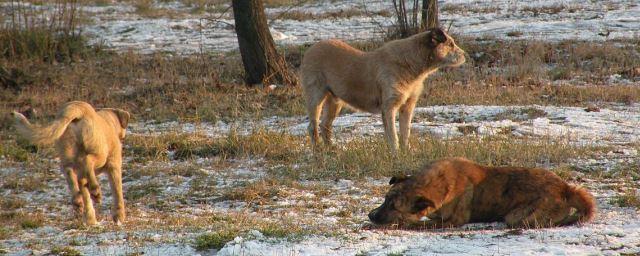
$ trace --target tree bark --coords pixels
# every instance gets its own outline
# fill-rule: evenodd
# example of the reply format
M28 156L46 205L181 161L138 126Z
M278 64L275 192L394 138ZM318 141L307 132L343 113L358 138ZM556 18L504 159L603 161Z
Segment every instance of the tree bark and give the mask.
M423 31L428 29L435 28L439 27L437 0L423 0L422 7L421 26L421 30Z
M269 30L262 0L233 0L232 5L239 48L242 58L245 71L245 82L250 85L260 84L267 85L273 83L280 83L286 85L298 85L297 77L289 71L286 61L277 51L272 37Z

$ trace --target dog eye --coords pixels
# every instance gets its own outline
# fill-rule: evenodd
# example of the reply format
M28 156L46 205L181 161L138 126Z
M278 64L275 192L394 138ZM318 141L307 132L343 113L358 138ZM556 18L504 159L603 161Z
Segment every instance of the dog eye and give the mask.
M416 199L416 200L413 207L413 211L417 213L418 212L422 211L429 207L435 207L435 204L430 200L423 197L420 197Z

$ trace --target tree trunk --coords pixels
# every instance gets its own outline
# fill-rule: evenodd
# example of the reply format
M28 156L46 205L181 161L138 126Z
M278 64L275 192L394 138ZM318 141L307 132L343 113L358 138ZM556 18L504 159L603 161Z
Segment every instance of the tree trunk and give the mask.
M423 31L428 29L435 28L439 27L438 11L437 4L437 0L423 0L422 8L421 25L421 30Z
M245 82L250 85L259 84L267 85L271 83L279 83L287 85L298 85L297 77L288 70L287 64L283 57L279 55L275 47L275 44L269 30L262 0L233 0L232 5L235 22L235 28L237 35L240 50L246 75Z

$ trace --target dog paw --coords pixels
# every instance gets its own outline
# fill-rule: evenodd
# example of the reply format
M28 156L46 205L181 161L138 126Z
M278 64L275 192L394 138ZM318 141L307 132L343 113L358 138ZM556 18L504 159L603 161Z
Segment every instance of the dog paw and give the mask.
M101 205L102 195L100 192L92 192L91 194L91 198L94 203L99 205L100 203Z
M112 218L114 222L117 226L119 226L124 222L125 218L125 214L122 212L120 212L113 215L112 214Z
M72 200L71 204L72 204L74 212L77 216L82 216L84 211L84 204L82 200Z
M113 220L115 225L117 226L121 226L123 224L124 220L124 218L115 216L114 215Z
M86 219L85 221L85 225L90 226L94 226L98 225L98 223L96 219Z

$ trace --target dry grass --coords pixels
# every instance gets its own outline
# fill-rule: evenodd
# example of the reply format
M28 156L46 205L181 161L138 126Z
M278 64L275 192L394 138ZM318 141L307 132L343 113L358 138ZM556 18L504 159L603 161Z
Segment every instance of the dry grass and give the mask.
M20 226L24 229L33 229L41 227L43 224L43 218L41 217L24 217L20 222Z
M580 10L578 7L574 6L570 6L562 4L552 4L554 5L540 6L526 6L520 9L520 12L531 13L535 16L539 16L541 14L553 15L556 14L563 12L574 13Z
M298 6L305 3L311 3L318 0L263 0L263 3L265 7L276 7L291 6L295 5Z
M19 209L25 206L27 203L24 199L16 197L5 197L7 198L0 199L0 207L4 210L14 210Z
M157 136L128 136L125 142L125 155L135 160L124 169L137 169L135 162L188 160L196 158L220 158L212 164L225 168L225 159L264 159L267 164L268 173L275 179L293 180L304 179L363 179L367 177L381 177L414 170L428 161L444 157L463 156L484 164L521 166L560 165L569 159L588 157L610 149L593 146L576 146L550 138L525 139L508 136L478 137L473 135L447 140L437 139L422 135L413 136L412 150L396 157L390 155L381 135L364 138L354 138L347 142L337 142L338 148L320 150L314 154L311 150L306 137L298 136L256 128L253 132L243 136L233 131L222 137L212 138L197 134L182 134L168 133ZM33 191L45 188L49 173L20 177L8 177L1 183L3 188ZM151 166L143 168L130 175L137 176L153 175L158 172L186 177L203 175L196 168L180 167L172 171ZM526 110L506 114L499 118L516 119L543 116L545 112ZM131 188L130 196L131 197L143 196L157 191L159 184ZM28 159L47 158L35 153L26 153Z
M279 186L283 182L280 180L260 180L262 181L254 182L250 183L242 187L238 187L224 192L222 196L218 199L222 201L227 200L243 201L251 205L255 204L257 205L261 205L267 200L271 200L271 198L279 194Z
M1 118L8 118L7 111L32 106L38 109L58 109L64 102L80 99L91 102L96 107L118 107L130 110L136 119L155 119L159 120L178 119L215 121L269 115L281 115L302 114L300 91L295 88L285 88L272 91L229 84L234 81L241 81L242 74L239 59L221 56L170 58L160 55L149 57L131 54L119 55L110 54L87 60L81 65L56 66L33 62L23 62L23 66L13 68L23 70L39 70L34 73L24 73L34 82L19 85L19 90L5 89L0 97L2 111ZM51 117L56 111L49 111L45 117ZM234 61L222 61L228 59Z
M417 135L412 142L413 147L410 152L394 157L388 153L388 148L380 136L353 139L348 142L339 142L339 147L312 153L305 138L281 133L258 130L244 137L232 132L225 137L213 139L197 135L165 135L157 137L147 137L146 140L158 140L164 152L174 151L177 158L183 146L175 146L175 141L181 141L190 151L189 156L207 157L218 156L222 158L240 158L265 159L271 167L270 172L274 178L284 178L288 180L296 180L301 178L322 179L336 179L340 178L361 179L368 177L377 177L390 176L398 172L412 171L431 160L446 157L463 156L484 164L522 166L559 165L572 158L588 157L609 149L595 146L575 146L550 138L525 139L508 136L481 137L467 136L449 140L443 140ZM523 114L537 116L545 113L524 111L504 118L521 118ZM149 155L143 150L132 150L133 158L142 158ZM156 148L152 146L151 151L156 152Z
M472 6L461 4L445 4L440 7L440 12L447 13L455 14L478 13L495 13L499 11L501 7L495 6L480 6L470 5Z
M622 207L633 207L637 209L640 209L640 195L636 189L632 188L628 189L624 192L614 197L610 200L611 203Z
M165 8L157 7L154 0L136 0L131 2L135 9L135 13L143 17L152 19L157 18L168 18L173 19L185 16L185 13L175 10L171 8ZM201 3L193 0L193 9L191 10L195 13L199 13L205 10L206 3L203 2L202 5L197 5ZM192 2L189 2L190 5Z
M46 181L42 175L38 174L33 175L17 176L7 177L2 183L2 188L7 189L27 191L42 191L46 190L48 186L47 187Z
M265 219L258 217L254 214L234 213L221 213L212 217L199 219L192 223L183 223L184 225L195 226L207 226L210 231L203 233L195 238L192 245L199 250L216 249L220 249L229 241L238 236L253 236L252 230L258 231L266 237L285 238L294 240L302 236L314 233L316 231L307 229L291 220L287 219Z
M337 11L333 11L318 13L314 13L305 11L301 11L293 10L270 14L268 18L269 20L278 19L282 19L302 21L310 20L333 19L341 19L354 17L361 16L371 16L373 15L378 16L389 17L393 14L387 10L382 10L373 12L355 8L351 8L349 9L342 9Z
M218 156L224 159L229 158L255 157L262 158L267 158L273 161L286 161L299 154L302 149L300 138L286 133L268 131L260 128L257 128L246 136L241 136L237 132L233 131L227 134L226 137L216 138L212 138L198 134L182 134L168 133L158 136L130 136L125 142L132 155L139 160L145 160L164 161L168 160L169 151L173 152L173 159L177 160L192 159L198 157L213 157Z
M524 33L521 31L511 31L506 33L506 35L509 37L519 37L523 35Z
M0 65L10 72L9 79L16 84L12 87L0 86L0 117L2 130L8 128L8 110L31 107L41 110L44 119L49 119L62 104L71 100L86 100L99 107L120 107L129 110L136 119L179 120L195 122L260 118L270 116L305 115L300 88L278 88L274 90L241 86L243 74L241 61L237 53L222 55L201 55L180 57L157 54L146 56L133 53L117 54L100 51L84 58L82 64L73 63L52 65L48 63L22 59L0 59ZM429 79L420 105L461 104L517 105L528 104L584 106L597 102L619 102L627 104L638 102L640 98L640 87L622 85L610 86L608 80L610 75L619 74L632 81L640 79L631 71L640 66L640 59L629 52L639 53L638 47L631 44L592 43L568 41L559 43L529 42L486 42L460 38L460 43L470 56L468 63L460 68L438 72ZM287 58L294 66L298 65L306 46L286 48ZM357 48L374 49L379 43L356 43ZM553 84L554 80L563 80L561 86Z
M72 247L68 246L63 246L65 247L55 247L52 249L51 250L48 255L68 256L81 256L82 254L77 250Z
M19 6L21 7L10 8L5 21L0 22L0 58L10 60L30 60L45 61L50 63L57 62L67 62L85 54L86 48L86 41L79 31L83 19L80 15L81 7L78 1L66 0L56 0L49 3L58 10L51 15L43 12L32 6L27 5L25 0L11 0L7 2L11 6ZM0 82L3 77L0 71ZM1 70L3 65L0 65Z
M530 139L523 139L507 136L484 137L468 136L450 140L441 140L423 136L415 138L412 142L412 150L397 157L388 154L388 149L381 137L353 140L345 144L343 148L325 152L308 159L306 163L299 163L299 169L281 169L277 171L286 175L294 175L314 179L363 179L367 177L386 177L401 173L411 173L430 161L445 157L465 157L483 164L499 166L521 166L530 167L554 165L559 165L572 158L587 157L606 150L606 148L587 146L575 146L560 142L552 138Z

